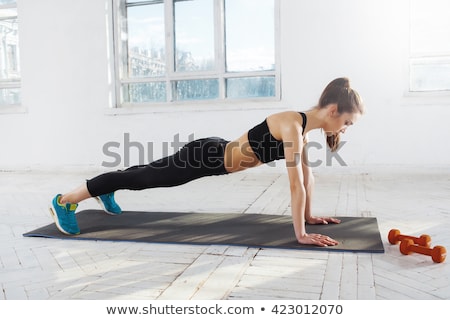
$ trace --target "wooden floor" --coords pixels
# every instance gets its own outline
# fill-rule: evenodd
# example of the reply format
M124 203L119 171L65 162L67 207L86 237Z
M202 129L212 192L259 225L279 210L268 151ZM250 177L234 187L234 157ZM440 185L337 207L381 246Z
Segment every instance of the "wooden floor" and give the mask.
M0 172L0 299L241 299L371 299L412 299L423 300L450 299L450 261L438 264L431 261L430 257L416 254L404 257L397 248L387 243L387 233L392 227L412 235L429 234L433 240L432 245L443 245L450 249L450 168L342 168L337 170L318 168L316 172L316 184L313 207L316 215L361 216L377 217L386 252L382 254L326 252L247 248L212 245L206 246L58 240L21 237L23 233L52 222L47 207L55 193L63 193L100 172L67 170L55 172L34 171ZM289 190L286 174L277 169L259 168L222 177L205 178L176 188L118 192L116 197L124 210L148 210L275 214L290 215ZM80 204L79 210L98 207L97 203L91 199Z

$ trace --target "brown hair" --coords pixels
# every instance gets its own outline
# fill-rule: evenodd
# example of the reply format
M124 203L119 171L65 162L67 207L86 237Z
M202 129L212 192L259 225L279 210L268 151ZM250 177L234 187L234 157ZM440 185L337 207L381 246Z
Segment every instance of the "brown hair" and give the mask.
M358 93L350 87L350 83L348 78L342 77L344 78L337 78L329 83L324 90L319 100L317 108L324 108L330 104L337 104L337 110L339 114L346 113L353 113L358 112L363 115L364 111L364 106ZM327 140L327 144L332 151L336 151L338 149L340 140L340 133L325 136Z

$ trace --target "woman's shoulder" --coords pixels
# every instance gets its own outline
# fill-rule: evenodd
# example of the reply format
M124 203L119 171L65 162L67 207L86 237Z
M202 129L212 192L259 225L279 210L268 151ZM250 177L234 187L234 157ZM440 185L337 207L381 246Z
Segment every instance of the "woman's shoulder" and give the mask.
M282 137L289 135L301 135L303 130L302 127L303 120L301 115L297 112L293 111L285 111L276 113L269 116L266 120L272 134L277 140L282 140Z
M296 126L300 123L300 127L303 120L303 119L300 112L294 111L288 110L290 111L284 111L277 113L275 113L267 117L267 121L273 123L283 124L283 126L289 125Z
M277 116L290 117L294 117L300 115L301 112L300 111L290 110L285 110L287 111L282 111L275 113L274 113L270 116Z

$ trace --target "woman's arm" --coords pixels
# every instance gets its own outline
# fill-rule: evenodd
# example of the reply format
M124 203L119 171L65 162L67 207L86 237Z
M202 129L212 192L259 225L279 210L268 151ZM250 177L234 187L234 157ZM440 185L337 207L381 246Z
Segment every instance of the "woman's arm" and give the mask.
M329 217L317 217L312 215L312 197L315 181L311 167L310 168L306 149L304 146L302 156L302 168L304 179L304 185L306 194L305 211L305 219L306 223L311 224L321 224L336 223L340 223L340 220L335 218ZM304 139L304 144L308 143Z
M310 192L308 197L308 192L312 191L312 188L305 188L306 179L305 181L302 157L303 145L303 141L300 140L302 128L294 124L283 126L282 135L284 146L284 151L290 186L291 198L291 205L293 224L296 238L299 243L304 244L312 244L320 246L336 245L338 242L324 235L316 234L307 234L305 226L306 220L306 213L310 215ZM312 178L312 174L310 177L307 169L308 179Z
M308 156L306 147L307 141L305 138L303 142L302 163L302 169L304 180L304 185L306 194L305 211L305 219L308 223L312 215L311 211L312 195L314 187L315 182L311 167L309 165Z

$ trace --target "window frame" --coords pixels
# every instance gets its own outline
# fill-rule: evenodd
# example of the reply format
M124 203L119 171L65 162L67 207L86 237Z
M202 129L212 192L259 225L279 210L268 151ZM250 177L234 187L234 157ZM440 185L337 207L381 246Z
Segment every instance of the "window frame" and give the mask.
M406 77L404 84L404 102L406 105L431 106L448 106L450 103L450 90L412 90L413 73L412 66L416 64L420 65L422 60L422 64L432 64L437 61L450 61L450 52L440 52L428 53L426 54L413 51L413 33L414 13L415 15L413 3L409 2L409 15L408 19L409 23L409 38L408 49L405 53L407 58L405 63Z
M17 49L19 49L19 52L16 57L19 70L19 78L11 80L0 80L0 89L17 89L22 90L22 81L20 68L20 37L17 45ZM22 98L19 103L11 104L0 104L0 114L19 113L23 113L27 111L22 105ZM4 4L0 4L0 10L7 9L16 9L17 13L16 18L18 21L19 14L17 1L14 3ZM18 32L19 34L19 29Z
M175 71L175 60L166 57L175 57L174 28L174 0L159 0L164 6L165 41L166 71L163 76L137 78L128 78L123 59L128 59L126 42L122 41L120 34L127 26L124 16L125 6L125 0L113 0L112 15L113 19L112 23L115 85L113 109L132 110L141 109L158 110L167 110L171 106L197 106L193 108L204 110L206 105L221 109L231 103L239 102L243 103L250 102L273 102L281 100L281 73L279 45L280 37L280 7L279 0L274 0L274 56L275 62L273 71L229 72L225 71L226 54L225 49L225 16L224 12L225 0L214 0L214 38L216 69L211 71L185 72ZM267 97L233 98L226 98L226 80L230 78L258 77L273 76L275 80L275 96ZM219 79L219 91L218 98L212 99L188 100L176 100L173 96L174 81L193 80L201 80L204 79ZM137 103L123 101L122 94L122 85L137 83L150 83L152 82L165 82L166 88L166 101Z

